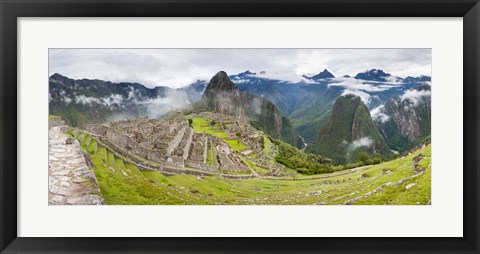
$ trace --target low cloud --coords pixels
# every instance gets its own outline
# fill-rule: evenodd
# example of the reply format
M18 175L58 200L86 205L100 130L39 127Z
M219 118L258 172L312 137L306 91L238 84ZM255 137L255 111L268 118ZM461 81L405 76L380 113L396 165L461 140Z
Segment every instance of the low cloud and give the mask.
M369 137L364 137L359 139L358 139L354 141L349 145L348 150L353 151L361 147L369 147L373 144L373 140Z
M90 97L83 95L78 95L74 97L75 101L77 104L88 105L97 104L106 106L111 108L115 106L119 107L123 105L124 101L124 97L122 95L116 94L112 94L112 95L104 97L98 98L94 97Z
M430 97L431 95L431 91L427 90L409 90L405 92L400 98L402 102L406 100L407 100L413 104L415 106L417 106L421 101L422 103L425 97Z
M390 118L389 116L384 113L383 114L384 105L381 105L371 110L370 113L373 120L379 121L383 123L387 122Z
M62 90L60 93L60 100L66 103L67 105L72 102L72 99L70 97L66 96L66 92Z
M251 105L250 106L251 109L253 109L253 112L258 115L261 114L262 110L261 105L262 107L262 103L260 99L256 97L253 100Z
M87 105L91 105L93 103L102 104L102 101L100 99L93 97L88 97L84 95L79 95L75 97L75 102L78 104Z
M328 87L335 86L342 87L348 90L359 90L367 92L380 92L388 90L399 86L403 84L399 79L398 81L395 77L391 77L391 80L388 82L370 81L360 80L353 78L338 77L338 78L331 79L335 82L329 84Z
M162 117L172 110L185 108L191 104L187 93L183 90L171 89L166 89L164 96L159 95L155 98L150 98L142 96L138 90L131 88L127 96L123 96L119 94L113 94L103 97L91 97L83 95L76 95L74 98L75 103L90 106L96 104L108 107L113 110L114 109L129 107L128 105L132 105L132 104L143 107L144 111L144 115L150 118L158 118ZM117 120L126 119L131 117L135 117L135 115L128 113L124 113L118 112L109 117L109 120Z
M371 95L363 91L357 90L344 90L341 96L348 95L354 95L360 97L363 102L368 106L371 102Z
M159 118L165 115L170 111L178 109L182 109L190 105L189 97L186 92L179 90L175 90L167 90L164 97L157 97L157 98L139 102L139 104L144 104L147 108L147 114L149 118Z
M104 97L101 99L104 105L108 106L117 105L122 105L123 101L124 101L124 97L121 95L117 94L113 94L108 97Z

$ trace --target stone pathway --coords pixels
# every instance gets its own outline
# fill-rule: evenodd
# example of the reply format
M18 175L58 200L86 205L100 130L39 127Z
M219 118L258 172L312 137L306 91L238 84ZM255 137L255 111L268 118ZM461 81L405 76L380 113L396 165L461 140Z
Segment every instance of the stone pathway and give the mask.
M69 139L71 144L67 144L67 135L63 133L60 126L49 128L49 205L104 205L106 201L101 197L101 193L96 180L94 172L88 167L82 150L78 141L73 139Z

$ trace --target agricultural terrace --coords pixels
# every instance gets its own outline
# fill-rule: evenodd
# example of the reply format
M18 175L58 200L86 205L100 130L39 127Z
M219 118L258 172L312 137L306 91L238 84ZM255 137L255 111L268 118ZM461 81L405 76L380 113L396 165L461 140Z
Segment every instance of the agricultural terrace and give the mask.
M286 177L282 178L268 177L262 177L244 180L223 179L218 174L205 177L181 174L168 176L156 171L141 171L134 165L127 163L122 156L102 146L90 135L83 134L75 136L80 142L83 149L89 153L101 192L107 204L125 204L132 205L136 204L157 205L161 204L182 205L196 204L200 205L215 204L229 205L236 204L255 204L259 205L276 204L350 204L355 205L370 204L385 205L404 204L417 205L430 203L431 155L431 144L405 157L375 165L308 177ZM214 132L211 128L205 127L205 121L195 119L196 131L201 128L207 132ZM222 135L220 131L216 130L216 135Z

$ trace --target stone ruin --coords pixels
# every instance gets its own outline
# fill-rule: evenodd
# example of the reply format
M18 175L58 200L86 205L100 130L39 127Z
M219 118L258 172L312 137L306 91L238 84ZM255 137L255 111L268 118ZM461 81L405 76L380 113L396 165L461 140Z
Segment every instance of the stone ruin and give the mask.
M251 172L248 167L237 154L234 153L222 139L208 134L203 134L195 133L193 129L189 127L187 119L175 119L164 120L140 119L132 119L102 124L86 124L85 130L97 138L111 149L136 162L137 164L162 171L163 170L170 172L173 170L193 169L200 170L207 173L221 173L222 170L241 172ZM216 163L211 163L207 164L207 150L213 145Z

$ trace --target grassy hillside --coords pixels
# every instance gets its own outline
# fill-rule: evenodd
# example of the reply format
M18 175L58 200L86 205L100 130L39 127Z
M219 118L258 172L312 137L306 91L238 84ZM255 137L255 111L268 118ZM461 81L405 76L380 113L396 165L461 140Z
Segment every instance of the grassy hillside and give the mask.
M126 163L122 156L108 150L100 145L95 139L88 135L80 135L72 131L71 135L76 137L81 143L82 148L89 153L101 192L107 204L114 205L127 204L132 205L187 204L198 204L202 205L213 204L313 204L398 204L407 205L426 204L430 201L431 149L430 145L413 153L408 156L373 166L368 166L321 175L309 176L299 174L289 177L281 178L265 177L246 180L233 180L223 179L219 176L199 177L184 174L170 176L166 176L156 171L140 171L133 165Z

